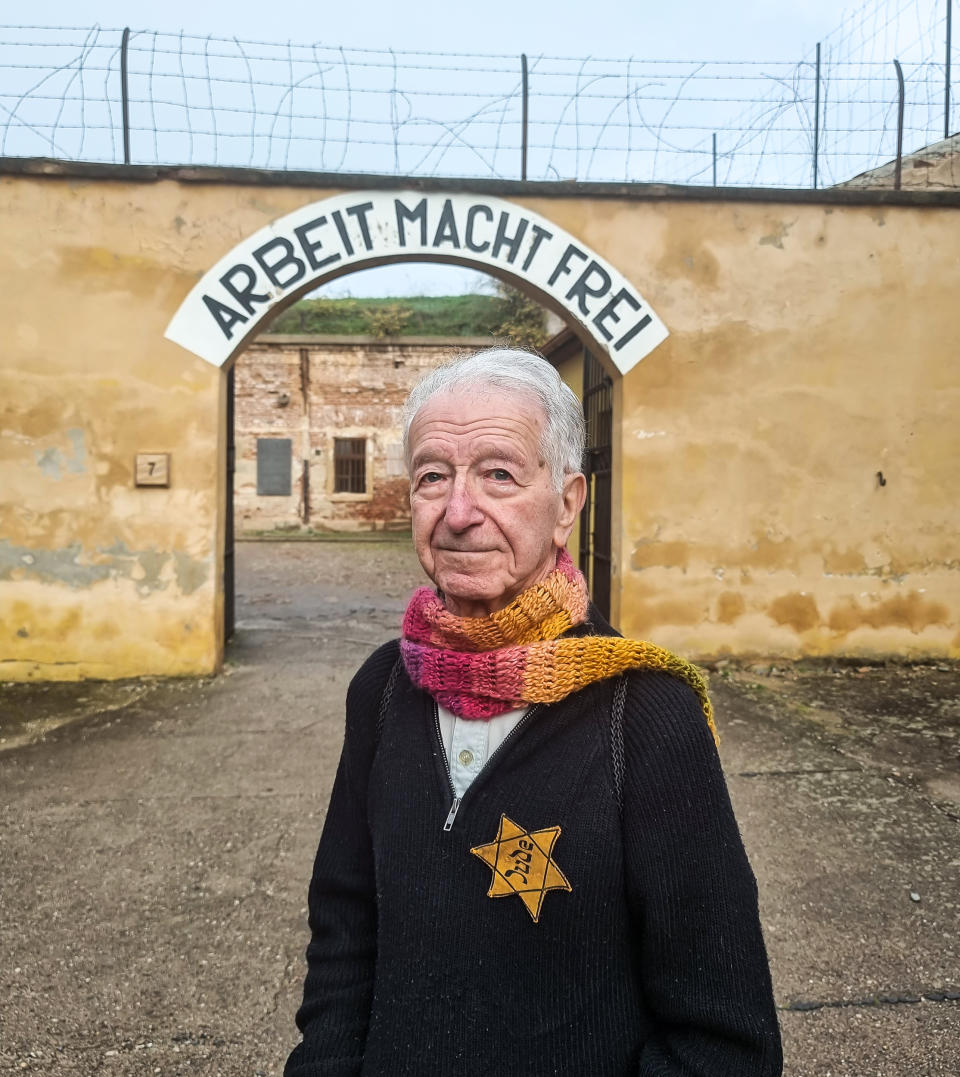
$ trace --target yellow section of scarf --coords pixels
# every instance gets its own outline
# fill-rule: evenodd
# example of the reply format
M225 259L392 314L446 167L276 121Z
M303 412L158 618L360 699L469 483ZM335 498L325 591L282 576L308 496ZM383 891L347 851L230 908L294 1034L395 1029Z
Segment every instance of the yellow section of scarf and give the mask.
M585 580L564 549L559 552L556 570L545 579L525 590L503 609L481 618L461 618L448 611L436 594L423 587L413 597L404 619L402 651L411 678L451 709L467 717L488 717L524 703L555 703L587 685L636 669L662 671L683 681L695 691L714 739L718 740L713 711L704 677L693 664L650 642L606 636L562 637L568 630L586 620L589 602Z

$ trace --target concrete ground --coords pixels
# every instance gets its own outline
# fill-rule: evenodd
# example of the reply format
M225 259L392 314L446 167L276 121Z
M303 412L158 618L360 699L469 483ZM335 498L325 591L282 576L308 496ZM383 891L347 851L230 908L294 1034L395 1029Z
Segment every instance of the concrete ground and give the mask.
M377 643L392 636L419 571L408 546L384 543L245 544L238 547L238 629L223 676L205 680L0 686L0 1073L253 1076L278 1074L296 1037L293 1018L301 987L306 885L340 745L344 690L354 669ZM791 1077L919 1077L960 1074L960 666L730 666L715 669L711 678L731 792L756 872Z

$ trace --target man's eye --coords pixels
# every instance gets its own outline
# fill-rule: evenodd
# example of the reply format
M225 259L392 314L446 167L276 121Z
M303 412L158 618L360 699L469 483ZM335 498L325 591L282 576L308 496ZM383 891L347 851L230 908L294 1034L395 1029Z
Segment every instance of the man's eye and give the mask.
M491 471L491 477L496 481L507 481L511 480L512 476L506 469L500 468L496 468Z
M429 472L421 475L420 482L423 484L432 484L441 481L443 476L439 473L435 472Z

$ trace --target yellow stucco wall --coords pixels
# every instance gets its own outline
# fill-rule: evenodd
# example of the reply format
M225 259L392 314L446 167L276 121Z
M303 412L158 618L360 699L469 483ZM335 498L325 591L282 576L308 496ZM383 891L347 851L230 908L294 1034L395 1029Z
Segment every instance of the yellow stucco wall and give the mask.
M212 245L199 235L210 227L191 212L186 192L174 184L140 185L72 180L40 181L1 177L0 199L5 235L0 252L0 320L4 335L0 364L0 678L71 678L208 672L217 666L221 649L218 587L219 507L223 495L219 444L221 373L162 338L168 319L202 267L195 257L213 259L228 221L210 229ZM135 489L132 470L136 451L173 452L171 488Z
M694 654L747 653L960 654L957 549L958 396L953 331L960 234L960 209L624 199L524 198L512 195L596 249L640 288L673 334L617 386L622 507L615 515L614 609L623 630ZM176 181L134 182L0 176L0 210L6 223L0 274L0 679L211 672L220 660L224 375L162 336L191 285L239 240L298 206L336 193L333 189ZM172 453L171 488L135 489L132 464L137 450Z
M624 457L622 629L692 653L823 654L927 656L960 653L958 548L960 431L954 307L960 261L960 215L956 211L907 208L664 204L651 208L636 254L655 280L652 298L672 335L623 382Z

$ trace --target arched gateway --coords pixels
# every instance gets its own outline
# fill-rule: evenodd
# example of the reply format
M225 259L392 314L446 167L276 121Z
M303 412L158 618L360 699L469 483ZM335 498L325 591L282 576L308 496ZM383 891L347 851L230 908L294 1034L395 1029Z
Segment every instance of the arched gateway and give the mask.
M401 261L443 261L484 270L510 282L567 318L593 353L605 354L623 375L667 336L666 328L632 284L599 255L554 223L529 209L495 197L443 192L361 191L310 203L258 230L218 261L193 288L167 327L166 336L216 366L228 365L268 320L303 293L328 280L363 268ZM588 505L581 527L582 563L603 610L609 615L610 569L611 445L598 446L604 467L595 477L588 466ZM225 637L232 636L234 625L233 394L231 381L227 407L228 463L223 585ZM610 384L592 358L598 376Z
M481 269L515 284L572 321L597 352L608 355L622 375L667 337L667 329L632 284L598 254L553 223L529 209L498 198L466 194L366 191L340 195L301 207L256 232L231 250L197 282L168 326L166 336L216 366L227 364L272 314L318 284L359 269L399 261L440 261Z

